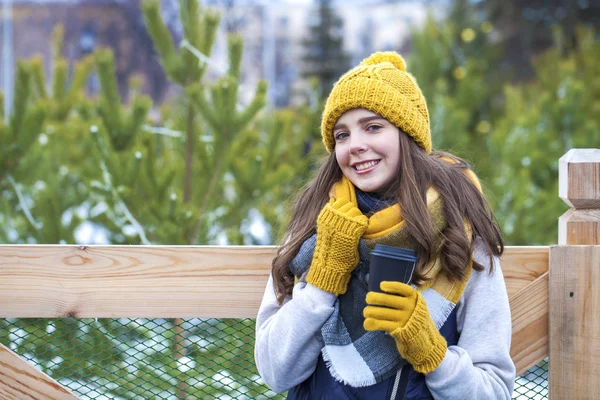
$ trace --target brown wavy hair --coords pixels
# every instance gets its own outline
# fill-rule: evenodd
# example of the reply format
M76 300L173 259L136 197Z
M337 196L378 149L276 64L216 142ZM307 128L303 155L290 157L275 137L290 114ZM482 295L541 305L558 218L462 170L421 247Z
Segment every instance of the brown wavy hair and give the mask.
M487 200L466 175L464 170L470 166L463 160L449 153L437 151L428 154L407 135L400 130L400 162L395 180L383 197L397 200L401 207L406 226L417 247L418 262L412 279L417 285L424 283L424 267L435 257L439 257L444 272L452 279L461 280L471 257L471 242L474 237L481 237L490 260L491 271L493 267L493 256L500 256L505 249L499 225ZM294 277L288 266L298 252L302 243L316 232L316 221L319 213L328 200L331 187L343 177L333 151L325 160L314 179L302 189L292 206L292 216L282 240L282 245L272 263L272 275L278 300L281 305L286 296L290 296L294 285ZM446 225L442 232L442 246L436 249L437 236L426 205L426 190L431 186L436 187L443 200ZM464 227L465 219L472 223L472 238L467 238ZM478 271L484 270L483 266L474 261L473 268ZM453 160L455 164L442 160L442 156Z

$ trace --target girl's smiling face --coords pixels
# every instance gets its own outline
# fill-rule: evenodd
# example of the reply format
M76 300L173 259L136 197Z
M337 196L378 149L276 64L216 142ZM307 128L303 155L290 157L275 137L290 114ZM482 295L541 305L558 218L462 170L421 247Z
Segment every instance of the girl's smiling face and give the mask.
M399 164L400 150L399 137L400 129L379 115L366 109L358 108L345 112L338 120L333 129L333 135L335 143L335 153L337 162L343 173L356 187L365 192L385 193L396 176Z

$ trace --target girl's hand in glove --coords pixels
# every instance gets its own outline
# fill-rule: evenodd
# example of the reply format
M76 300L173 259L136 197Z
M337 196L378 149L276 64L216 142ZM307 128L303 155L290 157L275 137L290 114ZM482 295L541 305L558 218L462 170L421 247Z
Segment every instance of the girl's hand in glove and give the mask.
M358 247L359 241L368 224L368 218L362 214L358 208L346 200L341 199L337 200L332 198L323 208L317 219L317 240L313 259L307 277L307 282L323 290L339 295L345 293L352 272L356 267L359 260Z
M420 292L401 282L383 281L380 285L381 290L386 293L372 292L367 293L366 300L368 306L362 311L365 318L364 327L368 331L380 330L387 331L395 340L400 355L412 365L415 371L426 374L436 369L445 356L447 345L446 341L435 326L431 318L425 302Z

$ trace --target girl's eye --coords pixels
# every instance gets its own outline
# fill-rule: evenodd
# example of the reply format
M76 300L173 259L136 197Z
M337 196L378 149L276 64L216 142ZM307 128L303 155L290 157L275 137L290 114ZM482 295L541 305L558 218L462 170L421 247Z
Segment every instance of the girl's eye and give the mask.
M348 135L348 133L344 132L339 132L334 135L336 141L337 140L341 140L345 139Z
M367 128L368 131L373 132L378 130L382 128L380 125L369 125Z

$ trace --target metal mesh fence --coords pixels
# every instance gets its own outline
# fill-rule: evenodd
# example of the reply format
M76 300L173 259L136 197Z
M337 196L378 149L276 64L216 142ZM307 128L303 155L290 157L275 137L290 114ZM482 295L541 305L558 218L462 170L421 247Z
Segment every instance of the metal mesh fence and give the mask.
M523 400L528 399L540 400L548 398L548 360L545 359L537 365L533 367L523 375L518 377L515 381L515 386L513 394L513 399Z
M282 399L286 396L275 394L264 385L255 368L253 355L254 337L254 319L192 319L178 320L156 319L68 319L0 319L0 342L32 363L83 399L105 400L111 399ZM514 399L547 399L547 362L542 362L515 381Z

